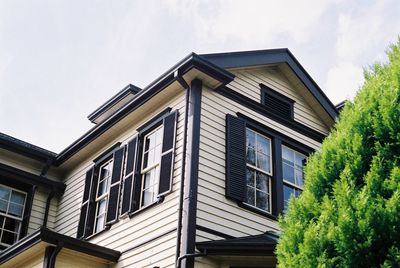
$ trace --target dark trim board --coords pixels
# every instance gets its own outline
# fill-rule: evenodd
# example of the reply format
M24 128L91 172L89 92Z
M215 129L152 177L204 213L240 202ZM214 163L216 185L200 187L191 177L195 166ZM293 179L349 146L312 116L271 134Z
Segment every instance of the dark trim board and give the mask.
M53 190L58 194L63 193L66 187L64 183L54 181L42 176L39 176L13 167L0 163L0 176L5 178L11 180L11 179L24 184L41 186L42 187Z
M119 251L117 251L81 240L60 234L50 230L46 228L41 228L41 229L19 241L17 243L1 252L0 255L0 265L6 262L20 254L24 251L37 244L41 242L45 242L56 246L58 245L62 245L62 247L103 259L109 261L113 262L117 262L121 254Z
M42 148L26 142L5 134L0 132L0 147L9 151L20 154L35 160L46 163L52 161L56 158L57 154Z
M227 239L232 239L236 237L220 232L213 229L211 229L207 227L199 225L196 225L196 229L200 231L201 231L217 236Z
M338 115L338 112L332 103L312 78L294 56L287 48L280 48L282 49L259 50L251 51L205 54L199 55L203 58L222 68L234 68L283 63L286 63L292 70L300 80L317 100L334 121Z
M280 123L281 124L302 134L306 136L321 143L326 136L325 135L306 126L298 122L280 117L271 112L266 109L264 105L253 100L244 95L224 86L217 88L216 92L250 109L259 113L260 114Z

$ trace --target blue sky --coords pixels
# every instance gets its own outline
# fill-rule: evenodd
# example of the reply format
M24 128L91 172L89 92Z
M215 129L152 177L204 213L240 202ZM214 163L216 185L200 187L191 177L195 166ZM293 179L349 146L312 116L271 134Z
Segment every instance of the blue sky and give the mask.
M346 1L342 0L322 1L227 1L223 0L203 1L183 0L147 1L89 1L37 0L33 1L1 0L0 5L0 131L53 151L59 152L93 126L85 117L130 82L142 88L190 52L204 53L288 47L295 56L334 103L353 97L363 80L363 68L377 61L386 61L384 50L398 38L400 27L400 2L396 0L368 1Z

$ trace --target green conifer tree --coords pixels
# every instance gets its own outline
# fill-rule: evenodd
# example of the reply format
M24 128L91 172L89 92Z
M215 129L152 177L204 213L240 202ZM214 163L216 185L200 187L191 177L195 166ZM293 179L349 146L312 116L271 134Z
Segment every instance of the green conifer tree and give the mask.
M282 234L277 247L278 267L282 268L331 267L400 267L400 40L387 50L388 63L372 65L365 73L365 82L355 98L354 103L347 102L334 129L324 141L320 150L311 156L305 169L305 190L298 199L291 198L286 215L280 219Z

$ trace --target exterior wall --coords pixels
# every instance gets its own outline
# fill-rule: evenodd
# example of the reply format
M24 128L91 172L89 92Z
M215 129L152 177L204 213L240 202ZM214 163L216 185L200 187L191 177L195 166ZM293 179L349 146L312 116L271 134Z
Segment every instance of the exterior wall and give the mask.
M259 84L262 83L271 88L295 101L294 108L294 119L299 122L313 129L326 134L329 132L329 128L325 125L318 115L313 109L299 93L296 89L277 67L265 67L259 68L234 70L232 71L236 76L233 82L228 85L228 87L260 103L261 93Z
M76 237L78 223L84 187L85 173L92 165L95 158L117 142L126 143L136 134L136 129L151 119L167 107L178 110L177 134L175 150L175 159L173 175L173 185L172 192L166 195L163 202L154 206L145 209L136 214L131 218L126 217L113 224L110 229L89 238L89 242L117 250L122 252L119 263L116 267L145 267L151 262L154 266L171 267L175 264L176 244L176 233L178 210L181 169L185 104L185 93L181 90L179 94L169 98L164 98L164 105L152 106L153 111L144 116L137 117L135 123L124 124L130 126L125 131L117 132L117 137L90 156L67 175L64 182L67 186L64 194L61 199L55 224L55 231L69 236ZM165 99L170 99L166 104Z
M35 192L33 201L32 203L32 207L30 221L28 227L28 234L32 233L39 229L43 224L46 206L46 202L49 194L49 192L41 188L37 188ZM49 211L47 223L47 228L54 230L54 226L57 212L57 199L55 196L51 201Z
M19 155L3 149L0 149L0 162L7 165L39 176L44 166L44 164L26 157ZM47 198L49 194L49 190L45 189L41 187L38 187L35 192L32 204L31 216L29 221L28 230L27 234L30 234L37 230L43 223L43 220L45 212ZM54 197L51 202L48 218L47 227L52 230L54 226L58 202L56 197ZM58 180L55 174L49 174L48 178L58 181Z
M55 267L60 268L72 268L70 267L77 268L106 268L110 267L110 265L104 261L100 259L74 251L63 249L57 256L56 258Z
M225 155L226 151L225 140L225 133L226 125L225 120L226 114L234 114L238 112L246 115L259 122L296 140L300 141L304 144L314 149L319 148L320 143L288 128L245 107L207 88L203 88L201 119L200 138L199 179L197 213L197 225L211 229L229 235L236 237L261 234L268 230L279 231L277 222L266 217L248 210L239 207L236 202L229 200L225 197ZM196 231L196 242L220 239L224 239L199 230ZM211 260L203 257L202 260L196 260L196 267L221 267ZM309 120L317 120L311 117ZM252 98L256 99L256 95Z

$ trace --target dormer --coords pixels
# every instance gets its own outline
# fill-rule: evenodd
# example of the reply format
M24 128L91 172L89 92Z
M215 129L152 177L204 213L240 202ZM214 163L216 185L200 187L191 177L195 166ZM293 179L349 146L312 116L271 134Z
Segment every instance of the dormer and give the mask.
M94 124L98 124L102 122L111 116L122 107L134 98L134 97L141 89L129 83L128 85L102 105L86 117Z

